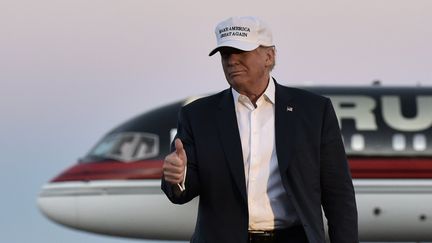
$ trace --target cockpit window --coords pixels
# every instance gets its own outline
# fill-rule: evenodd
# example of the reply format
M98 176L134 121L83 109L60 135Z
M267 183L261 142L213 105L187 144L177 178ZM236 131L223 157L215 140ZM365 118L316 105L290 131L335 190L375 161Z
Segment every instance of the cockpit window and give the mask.
M157 156L159 153L159 138L157 135L148 133L128 132L124 133L120 133L109 135L103 139L92 149L88 155L90 157L101 157L109 159L113 159L125 162L131 162L151 158Z

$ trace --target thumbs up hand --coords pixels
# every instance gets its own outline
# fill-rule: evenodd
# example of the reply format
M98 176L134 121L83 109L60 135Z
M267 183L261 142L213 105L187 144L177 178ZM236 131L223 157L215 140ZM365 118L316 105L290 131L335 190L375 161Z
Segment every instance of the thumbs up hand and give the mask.
M183 182L185 174L185 170L187 159L186 153L183 147L181 140L177 138L175 141L175 151L166 156L163 165L163 173L164 179L168 182L172 184L180 184Z

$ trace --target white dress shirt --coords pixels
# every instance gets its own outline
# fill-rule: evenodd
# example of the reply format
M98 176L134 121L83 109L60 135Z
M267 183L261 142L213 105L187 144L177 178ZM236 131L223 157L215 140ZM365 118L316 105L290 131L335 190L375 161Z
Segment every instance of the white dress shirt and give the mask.
M238 126L241 140L247 191L249 215L249 230L271 230L279 228L284 228L289 226L288 217L288 199L282 184L278 166L275 144L275 84L269 79L269 83L264 93L256 102L256 108L247 96L240 94L232 88Z

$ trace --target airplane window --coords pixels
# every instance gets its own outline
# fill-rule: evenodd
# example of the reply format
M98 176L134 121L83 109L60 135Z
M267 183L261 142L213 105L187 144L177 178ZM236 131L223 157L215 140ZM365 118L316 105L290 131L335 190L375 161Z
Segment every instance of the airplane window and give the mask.
M104 139L91 151L91 155L98 156L102 156L108 153L110 150L115 144L116 143L115 136L109 136Z
M125 162L131 162L151 158L157 156L159 153L159 138L156 134L143 133L127 132L125 133L119 133L110 135L106 137L98 144L95 147L91 152L90 150L89 156L95 156L102 157L110 159L119 160Z
M135 140L135 138L133 134L123 134L125 135L120 138L117 138L117 142L113 149L111 150L111 154L113 155L120 156L133 153L132 152L132 150L134 146Z
M132 156L135 157L141 158L153 153L154 150L155 152L155 145L156 147L155 141L154 139L146 137L140 137L138 143L133 152Z
M405 136L402 134L395 134L394 136L393 134L393 139L392 141L393 145L393 149L397 151L400 151L405 150L406 146Z
M419 151L423 151L425 150L427 146L426 145L426 136L423 134L415 134L413 138L413 144L414 150Z
M355 151L360 151L364 150L365 146L365 143L363 135L359 134L354 134L351 138L351 148Z

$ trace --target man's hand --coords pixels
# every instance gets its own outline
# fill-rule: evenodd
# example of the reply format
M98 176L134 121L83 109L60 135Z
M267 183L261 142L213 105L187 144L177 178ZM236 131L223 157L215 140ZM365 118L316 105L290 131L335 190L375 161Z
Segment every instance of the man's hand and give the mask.
M185 151L182 144L181 140L177 138L175 141L175 148L176 150L167 156L165 158L163 166L163 173L164 179L168 182L172 184L180 184L183 182L185 174L185 168L187 160L186 152Z

